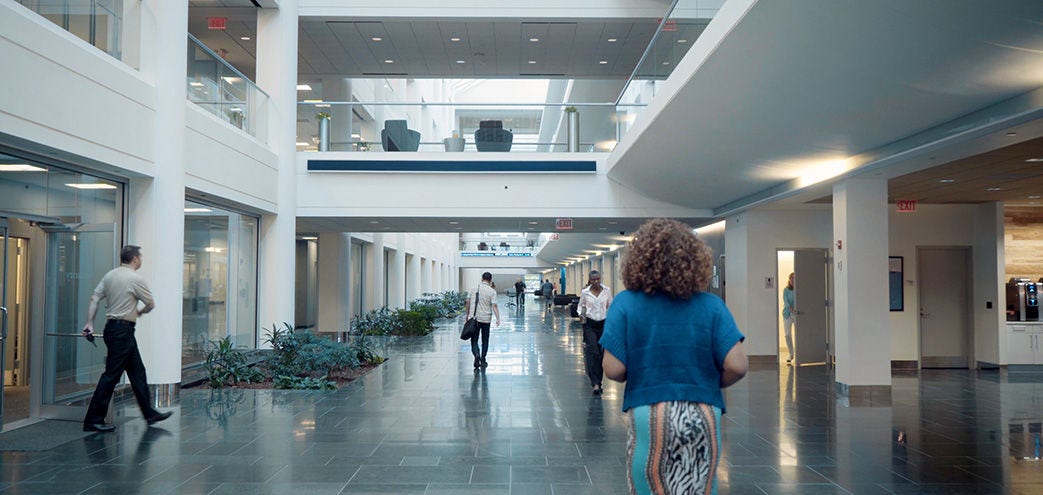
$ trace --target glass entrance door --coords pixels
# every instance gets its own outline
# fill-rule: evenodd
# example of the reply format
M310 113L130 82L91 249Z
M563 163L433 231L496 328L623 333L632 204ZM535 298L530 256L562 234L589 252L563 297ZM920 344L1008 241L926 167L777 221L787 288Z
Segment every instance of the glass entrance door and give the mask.
M114 223L72 225L63 225L53 228L43 227L47 232L47 294L45 308L43 371L40 412L42 417L75 420L82 419L94 388L104 368L105 347L100 338L96 340L96 346L82 338L81 332L94 288L105 273L118 265L117 229ZM104 328L104 307L98 309L95 321L95 329Z

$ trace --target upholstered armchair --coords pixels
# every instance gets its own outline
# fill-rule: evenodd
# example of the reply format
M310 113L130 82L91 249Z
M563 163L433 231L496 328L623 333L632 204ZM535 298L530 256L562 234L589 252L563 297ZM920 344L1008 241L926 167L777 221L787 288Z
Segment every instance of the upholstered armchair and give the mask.
M421 137L420 133L414 130L408 129L406 120L385 120L385 125L381 132L381 140L384 151L392 152L395 151L417 151L419 146Z
M501 152L510 151L513 140L513 133L509 130L502 129L502 121L498 120L484 120L479 122L479 127L474 134L474 139L478 152Z

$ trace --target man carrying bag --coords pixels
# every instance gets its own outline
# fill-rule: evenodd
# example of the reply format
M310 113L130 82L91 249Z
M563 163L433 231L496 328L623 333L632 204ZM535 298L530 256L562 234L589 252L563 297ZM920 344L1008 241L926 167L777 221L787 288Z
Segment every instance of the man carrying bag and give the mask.
M472 353L474 357L474 369L484 368L488 366L486 359L489 342L489 336L492 317L495 313L497 327L500 325L500 316L496 302L497 291L492 287L492 275L489 271L482 274L482 280L476 289L473 300L469 297L465 304L465 314L469 314L473 310L473 317L468 320L461 335L462 340L472 319L475 321L475 331L470 336ZM479 352L478 340L481 335L481 348Z

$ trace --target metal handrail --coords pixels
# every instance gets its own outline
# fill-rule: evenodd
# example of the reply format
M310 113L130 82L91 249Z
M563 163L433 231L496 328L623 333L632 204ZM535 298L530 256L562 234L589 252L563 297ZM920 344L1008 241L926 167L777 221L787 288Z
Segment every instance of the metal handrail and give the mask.
M545 107L549 106L566 107L572 106L577 107L646 107L647 103L614 103L608 102L586 103L549 102L537 103L488 103L460 102L351 102L337 101L307 100L296 103L300 105L346 105L350 106L361 105L386 106L477 106L488 107L492 106L503 107Z
M626 81L619 95L616 100L616 104L619 105L627 90L639 71L642 65L651 52L658 38L673 12L679 1L680 0L673 0L671 6L661 20L648 45L633 70L630 76Z
M250 86L256 89L267 97L271 97L264 90L259 87L250 79L226 61L219 55L204 44L191 34L187 33L188 38L205 52L245 81Z

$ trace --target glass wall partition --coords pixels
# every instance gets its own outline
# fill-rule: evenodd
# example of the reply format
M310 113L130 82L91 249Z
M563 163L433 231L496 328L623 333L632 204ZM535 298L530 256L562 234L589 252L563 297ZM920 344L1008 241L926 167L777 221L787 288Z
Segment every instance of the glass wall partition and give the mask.
M123 0L18 0L18 2L66 30L117 59L122 59L121 43L123 19Z
M432 102L420 103L307 101L298 104L298 120L297 151L344 151L375 152L386 151L384 139L397 140L394 144L400 151L438 152L443 151L467 152L486 151L540 152L569 152L570 142L576 141L575 150L585 152L611 152L628 127L639 107L645 107L647 103L476 103ZM578 129L575 134L569 135L574 125Z
M188 38L189 54L187 76L187 89L188 99L202 108L262 141L267 142L266 130L268 95L240 72L190 34Z
M230 336L234 347L252 349L257 347L257 262L258 218L191 201L185 201L185 207L183 341L182 362L184 367L204 361L209 342Z

